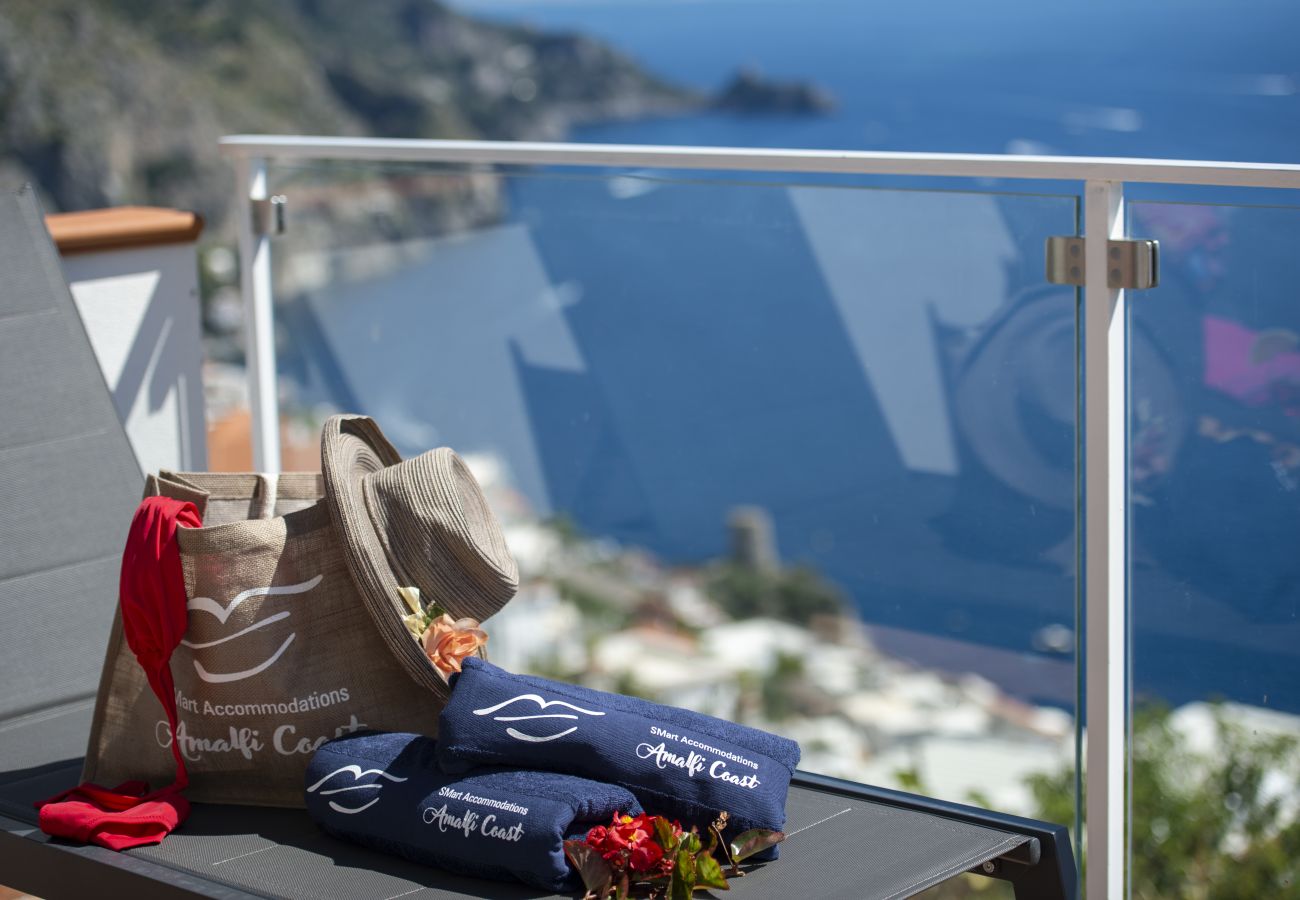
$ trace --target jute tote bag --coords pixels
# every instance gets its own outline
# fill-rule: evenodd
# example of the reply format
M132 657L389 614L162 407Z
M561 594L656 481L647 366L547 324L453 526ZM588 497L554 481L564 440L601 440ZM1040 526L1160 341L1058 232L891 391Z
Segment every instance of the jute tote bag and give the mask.
M171 658L179 720L177 739L189 772L188 798L194 801L303 807L303 774L314 750L325 740L367 728L434 734L447 691L400 622L399 602L361 595L349 564L348 533L341 531L321 476L313 474L258 475L166 472L149 478L145 492L196 503L205 527L178 531L188 602L188 631ZM136 778L157 786L170 782L174 769L166 716L123 637L120 615L112 628L82 779L108 786ZM437 530L436 518L467 494L488 517L482 527L497 538L501 532L466 469L465 479L439 490L392 491L369 505L392 518L408 513L413 531ZM510 577L484 591L471 580L459 587L476 601L468 613L451 604L450 611L485 618L509 600L517 573L501 539L497 569ZM444 448L401 463L393 452L391 467L376 466L395 485L419 479L424 458L459 458ZM453 553L440 555L444 570L465 571ZM427 599L440 599L435 586L414 581Z

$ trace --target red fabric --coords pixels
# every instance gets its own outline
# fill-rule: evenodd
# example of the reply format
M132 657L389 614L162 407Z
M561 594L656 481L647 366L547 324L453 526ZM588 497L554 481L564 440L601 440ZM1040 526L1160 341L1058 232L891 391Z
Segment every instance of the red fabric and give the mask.
M131 524L122 560L119 597L124 637L145 673L168 718L177 773L173 784L150 793L145 782L130 781L111 789L88 783L38 803L40 827L47 834L97 844L116 850L159 842L188 817L189 803L180 793L189 782L176 734L178 723L174 685L168 664L187 627L187 600L176 528L201 526L200 514L192 503L156 496L140 503Z
M191 503L164 497L150 497L141 503L132 521L123 555L119 593L124 637L144 671L155 694L162 704L167 715L172 737L171 747L176 764L175 790L181 790L188 785L188 776L176 737L177 717L174 685L169 665L171 655L187 629L187 600L182 566L176 532L178 526L199 527L202 523L196 507Z
M155 799L145 799L149 786L143 781L130 781L110 790L94 784L86 783L42 802L39 806L39 824L42 831L50 835L103 846L118 851L160 842L186 819L190 810L189 801L172 786L159 792Z

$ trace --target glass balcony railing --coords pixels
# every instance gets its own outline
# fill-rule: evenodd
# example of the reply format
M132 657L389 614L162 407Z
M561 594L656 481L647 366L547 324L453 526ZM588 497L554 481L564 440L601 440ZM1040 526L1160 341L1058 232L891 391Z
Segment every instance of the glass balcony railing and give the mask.
M270 189L295 197L293 226L275 248L276 314L286 339L278 356L284 413L295 419L341 409L374 413L405 454L446 443L475 458L507 510L528 584L493 627L493 651L505 665L670 701L786 733L803 744L805 769L885 785L916 778L935 794L1030 812L1026 776L1073 764L1075 697L1075 289L1045 284L1040 257L1046 236L1076 229L1076 197L872 189L691 179L648 173L595 174L434 172L406 166L273 166Z
M519 597L491 623L493 659L506 666L663 700L777 731L801 742L804 769L1070 823L1086 849L1090 896L1165 896L1189 857L1248 867L1262 894L1293 877L1300 700L1300 588L1291 551L1300 479L1300 362L1295 303L1297 209L1176 204L1180 182L1300 190L1300 167L664 148L251 138L228 141L253 197L285 194L291 214L283 236L243 233L255 439L268 469L284 458L310 466L315 424L335 410L372 414L405 455L448 444L467 456L503 520L524 577ZM1160 240L1161 285L1140 294L1106 288L1107 258L1093 243L1079 263L1087 289L1046 282L1043 255L1047 237L1089 232ZM1123 180L1155 197L1122 207Z
M1134 897L1179 897L1191 854L1221 895L1282 897L1300 885L1297 802L1300 791L1300 661L1300 352L1300 255L1300 208L1143 202L1128 207L1129 231L1161 240L1162 282L1131 307L1130 445L1132 660L1132 881Z

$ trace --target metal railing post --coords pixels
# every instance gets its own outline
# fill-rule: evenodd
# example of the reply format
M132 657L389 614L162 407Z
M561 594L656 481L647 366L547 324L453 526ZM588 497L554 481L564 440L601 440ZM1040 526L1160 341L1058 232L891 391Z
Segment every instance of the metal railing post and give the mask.
M260 472L279 472L281 467L276 363L273 324L273 300L270 261L270 235L254 229L253 202L267 199L266 161L260 157L236 159L237 179L243 199L243 210L237 211L245 332L245 351L251 418L254 469Z
M1084 343L1085 622L1086 724L1085 768L1086 896L1089 900L1117 900L1126 896L1127 809L1126 804L1128 695L1127 662L1127 506L1126 451L1127 399L1127 316L1125 291L1108 287L1109 264L1107 240L1122 238L1124 227L1123 191L1121 182L1092 180L1085 182L1085 248Z

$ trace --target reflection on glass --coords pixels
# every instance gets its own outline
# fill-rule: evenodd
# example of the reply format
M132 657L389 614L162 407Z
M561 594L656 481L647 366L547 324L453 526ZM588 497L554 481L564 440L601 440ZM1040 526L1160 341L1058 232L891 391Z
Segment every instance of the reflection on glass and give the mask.
M675 180L656 175L494 174L351 168L279 169L276 188L294 195L295 227L277 247L277 315L285 408L305 420L339 408L373 414L405 454L448 443L474 461L527 578L519 597L491 625L493 658L504 665L646 696L758 725L798 739L809 770L1032 814L1042 810L1030 776L1056 776L1073 765L1075 688L1075 292L1042 283L1044 237L1075 232L1076 198ZM1073 783L1053 810L1073 820Z
M1300 885L1300 824L1297 820L1300 772L1300 418L1300 254L1300 209L1138 203L1130 206L1129 234L1161 240L1161 286L1137 296L1132 306L1132 338L1150 350L1132 359L1131 396L1132 593L1133 657L1132 884L1135 898L1293 896Z

